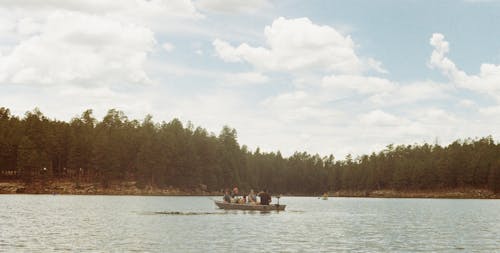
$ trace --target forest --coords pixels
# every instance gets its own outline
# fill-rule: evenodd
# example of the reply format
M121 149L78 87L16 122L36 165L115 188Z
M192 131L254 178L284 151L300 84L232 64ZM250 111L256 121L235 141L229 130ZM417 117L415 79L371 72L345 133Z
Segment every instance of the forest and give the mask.
M156 123L149 114L141 121L129 119L122 111L110 109L100 122L88 110L67 122L47 118L37 109L26 112L23 118L12 115L8 108L0 107L0 180L49 180L58 179L81 180L99 183L105 187L114 181L136 181L138 186L171 187L190 189L202 186L211 191L237 186L244 190L268 188L272 192L299 194L317 194L322 192L343 190L366 191L381 189L408 190L431 190L465 188L489 189L496 193L500 192L500 144L490 136L481 138L458 140L444 147L437 144L389 145L380 152L354 157L348 155L342 159L336 159L333 155L323 156L298 151L286 158L279 152L262 152L259 148L252 150L238 143L236 130L225 125L218 135L210 132L201 127L195 127L190 123L184 124L176 118L166 122Z

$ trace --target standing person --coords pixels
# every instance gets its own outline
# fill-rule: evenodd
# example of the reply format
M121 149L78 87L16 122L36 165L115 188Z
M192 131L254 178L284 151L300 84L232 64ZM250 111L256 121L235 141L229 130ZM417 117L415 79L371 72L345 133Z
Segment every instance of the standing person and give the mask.
M257 201L255 193L253 189L251 189L249 194L248 195L248 203L252 204L256 204Z
M263 205L269 205L271 201L271 196L267 193L267 189L265 189L261 192L260 192L258 196L260 197L260 204Z

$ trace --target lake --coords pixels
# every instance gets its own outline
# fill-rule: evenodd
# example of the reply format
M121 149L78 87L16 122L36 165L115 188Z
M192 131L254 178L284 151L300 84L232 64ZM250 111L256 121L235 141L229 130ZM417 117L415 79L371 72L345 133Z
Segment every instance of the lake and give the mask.
M216 209L211 197L106 196L35 195L0 195L0 252L203 252L416 252L500 252L500 200L422 199L331 198L323 200L313 197L282 197L279 203L288 205L286 211L266 213L243 211L225 211Z

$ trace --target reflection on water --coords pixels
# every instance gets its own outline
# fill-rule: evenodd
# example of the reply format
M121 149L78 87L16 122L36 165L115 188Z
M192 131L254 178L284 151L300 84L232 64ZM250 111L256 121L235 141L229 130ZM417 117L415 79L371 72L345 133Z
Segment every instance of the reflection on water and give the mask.
M315 198L295 197L283 197L279 202L287 205L287 211L262 213L257 211L220 210L216 208L212 199L205 197L156 197L122 196L0 195L0 252L65 252L69 251L88 252L293 252L388 252L426 251L431 252L500 252L500 200L400 199L330 198L326 201Z

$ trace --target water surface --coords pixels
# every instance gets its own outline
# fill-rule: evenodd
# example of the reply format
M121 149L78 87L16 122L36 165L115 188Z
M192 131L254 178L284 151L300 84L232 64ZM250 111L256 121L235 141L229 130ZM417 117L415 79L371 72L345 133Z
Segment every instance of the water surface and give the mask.
M217 209L210 197L163 197L129 196L6 195L0 195L0 252L225 252L426 252L500 252L500 200L405 199L343 198L331 198L326 200L310 197L283 197L280 202L287 205L287 211L266 213L246 211L225 211Z

